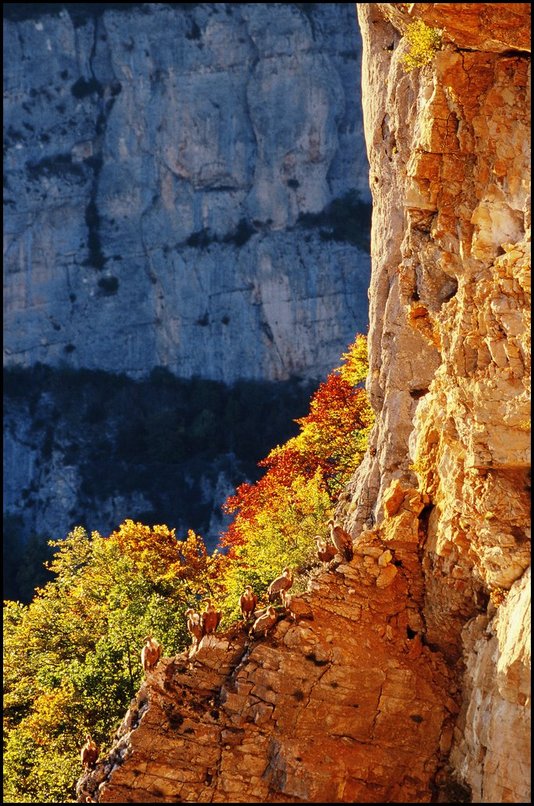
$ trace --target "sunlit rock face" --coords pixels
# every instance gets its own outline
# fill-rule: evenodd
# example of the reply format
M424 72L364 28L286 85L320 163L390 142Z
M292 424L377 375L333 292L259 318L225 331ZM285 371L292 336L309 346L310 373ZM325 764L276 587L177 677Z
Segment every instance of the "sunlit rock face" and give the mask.
M530 761L531 635L531 575L530 567L514 585L493 619L484 614L476 618L464 629L464 638L467 667L465 678L466 694L463 707L455 731L455 742L451 760L480 802L524 803L530 801L530 785L531 765Z
M382 528L363 532L356 543L353 561L312 570L307 592L292 596L288 613L278 608L279 620L267 637L253 638L243 623L224 633L205 636L197 649L161 661L155 672L149 673L118 731L109 753L78 784L78 800L83 803L88 794L102 802L305 802L400 803L429 802L438 789L446 799L444 768L459 707L454 670L449 669L441 653L422 644L423 577L418 555L422 498L414 489L393 489Z
M5 202L5 363L27 367L37 362L119 372L142 378L155 366L164 366L180 377L198 376L231 382L240 377L281 380L297 375L318 378L328 373L356 332L366 330L369 259L366 247L369 194L359 99L360 46L353 5L345 4L271 4L55 4L26 5L26 11L10 10L4 26Z
M523 583L530 564L530 62L529 53L530 7L526 4L360 4L359 15L364 43L363 94L374 209L373 213L369 392L379 415L370 450L339 507L355 536L364 525L382 521L382 498L392 479L417 484L426 502L422 559L425 577L425 640L442 650L452 663L465 663L464 711L456 732L452 764L456 778L470 787L474 802L521 802L529 798L529 680L530 654L523 648L531 630L526 608L531 589ZM401 34L417 18L443 30L443 46L424 68L406 74L401 64L407 45Z

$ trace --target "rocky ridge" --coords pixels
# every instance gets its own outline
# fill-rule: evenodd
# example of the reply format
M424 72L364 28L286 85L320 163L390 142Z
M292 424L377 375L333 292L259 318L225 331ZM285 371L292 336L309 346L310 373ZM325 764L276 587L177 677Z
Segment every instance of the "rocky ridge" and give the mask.
M383 529L361 534L351 563L332 563L328 570L315 569L305 594L295 595L270 635L251 641L244 626L236 625L230 632L204 636L197 651L163 659L154 672L150 672L119 729L111 753L78 783L79 800L95 795L99 802L414 802L428 800L433 787L445 786L444 763L450 746L454 719L459 710L457 681L438 650L422 644L423 583L419 558L420 516L425 507L418 492L395 485L390 492Z

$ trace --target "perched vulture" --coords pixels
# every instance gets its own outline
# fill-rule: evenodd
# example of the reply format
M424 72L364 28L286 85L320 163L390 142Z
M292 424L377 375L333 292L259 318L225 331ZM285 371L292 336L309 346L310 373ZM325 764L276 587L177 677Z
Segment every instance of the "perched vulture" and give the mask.
M321 562L326 563L330 562L336 555L336 551L334 547L326 542L322 537L316 535L317 555Z
M247 585L239 601L241 612L244 620L247 621L252 618L258 601L258 597L253 591L251 586Z
M200 614L191 608L186 610L185 614L187 618L187 629L192 638L194 645L198 645L203 636L203 629Z
M277 621L278 618L274 607L270 605L263 614L256 619L251 629L251 633L255 636L263 634L265 635L274 625Z
M99 754L99 748L88 733L86 737L86 742L81 749L81 761L84 768L87 769L94 767Z
M347 562L353 559L353 550L352 537L337 523L331 518L328 523L331 540L337 551Z
M216 611L210 600L206 600L206 609L201 615L201 621L203 633L205 635L210 634L215 632L220 622L222 613L220 611Z
M278 577L269 584L267 591L270 602L274 601L279 594L283 604L285 605L285 594L293 584L293 580L291 572L289 568L284 568L281 576Z
M155 667L160 659L162 649L160 644L155 639L148 635L145 639L145 644L141 651L141 660L143 668L145 672Z

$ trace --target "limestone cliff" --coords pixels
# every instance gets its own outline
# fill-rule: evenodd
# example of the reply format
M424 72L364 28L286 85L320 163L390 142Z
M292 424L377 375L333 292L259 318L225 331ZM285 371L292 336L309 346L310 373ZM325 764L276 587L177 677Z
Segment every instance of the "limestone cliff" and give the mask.
M145 377L154 366L164 366L179 377L197 376L229 382L242 377L270 380L326 376L355 332L366 329L369 264L366 237L369 195L358 86L360 50L354 8L348 4L254 4L93 3L89 4L8 4L4 23L5 361L9 366L57 365L128 373L132 377Z
M379 415L370 453L351 487L352 502L342 504L355 536L365 521L380 521L382 493L394 478L416 486L428 502L422 561L425 578L425 638L453 659L461 654L466 665L464 700L451 761L460 778L471 787L474 801L523 802L529 798L529 690L524 689L530 666L528 603L531 591L523 576L530 565L530 111L529 4L414 4L409 14L404 4L360 5L359 14L364 42L363 93L374 202L370 390ZM401 34L415 18L442 29L444 45L427 67L405 76L401 64L404 43L395 48ZM491 595L488 614L471 620ZM510 605L493 611L509 592Z
M529 4L358 4L364 48L363 94L373 205L369 392L378 417L368 454L339 504L338 512L354 536L354 561L314 572L307 592L295 598L267 639L249 641L241 628L205 641L196 655L167 659L148 677L119 731L111 754L79 782L80 799L90 792L102 802L316 802L528 802L530 797L530 542L528 416L530 358L529 323L529 40ZM406 74L401 62L408 45L403 34L415 18L442 29L442 46L423 68Z
M315 384L329 373L354 335L367 327L370 195L359 91L361 44L351 4L4 3L4 365L27 373L24 392L6 398L4 511L9 519L10 542L19 547L37 534L41 540L63 537L76 523L108 533L127 517L201 531L213 547L221 527L220 506L237 484L254 477L255 463L284 437L279 428L268 445L249 452L252 475L238 447L227 444L202 464L197 458L218 441L218 433L184 452L196 462L178 469L184 450L176 442L177 431L209 430L207 420L240 405L233 400L212 416L210 386L189 405L201 423L181 422L181 395L151 377L152 369L164 368L180 379L200 378L232 386L240 379L251 381L248 406L259 411L299 378ZM121 445L160 442L166 456L121 456ZM131 404L109 405L125 392L123 380L110 375L126 372ZM53 383L42 383L37 361L59 373ZM304 389L287 422L305 413ZM148 401L142 385L150 382L153 391Z

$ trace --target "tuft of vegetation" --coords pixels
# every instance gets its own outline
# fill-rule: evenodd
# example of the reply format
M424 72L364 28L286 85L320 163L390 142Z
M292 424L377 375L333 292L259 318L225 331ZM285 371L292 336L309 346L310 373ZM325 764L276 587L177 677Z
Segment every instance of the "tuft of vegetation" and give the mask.
M429 26L421 20L417 20L408 25L405 34L410 46L408 53L403 56L402 60L405 71L408 72L416 68L421 67L431 62L435 53L442 46L442 30L437 28L433 28Z
M117 277L113 276L103 277L98 280L98 285L103 295L108 296L116 294L119 286L119 281Z
M246 218L241 218L234 231L226 234L221 240L225 243L233 243L239 247L244 245L256 232L256 230Z
M93 77L87 80L81 77L71 85L71 92L74 97L78 99L84 98L95 93L99 96L102 96L103 92L103 86L98 80Z
M69 176L76 177L85 178L85 173L82 167L78 164L73 163L71 154L58 154L52 157L47 157L35 162L27 162L26 167L29 178L33 181L39 180L42 177L57 176L66 180Z
M197 40L201 39L202 35L201 29L198 25L195 20L191 20L191 26L189 32L186 33L186 38L190 40Z
M235 229L227 233L223 236L218 236L212 232L209 228L204 228L192 233L185 242L187 246L202 249L206 248L213 243L229 243L241 248L257 231L246 218L241 218Z

